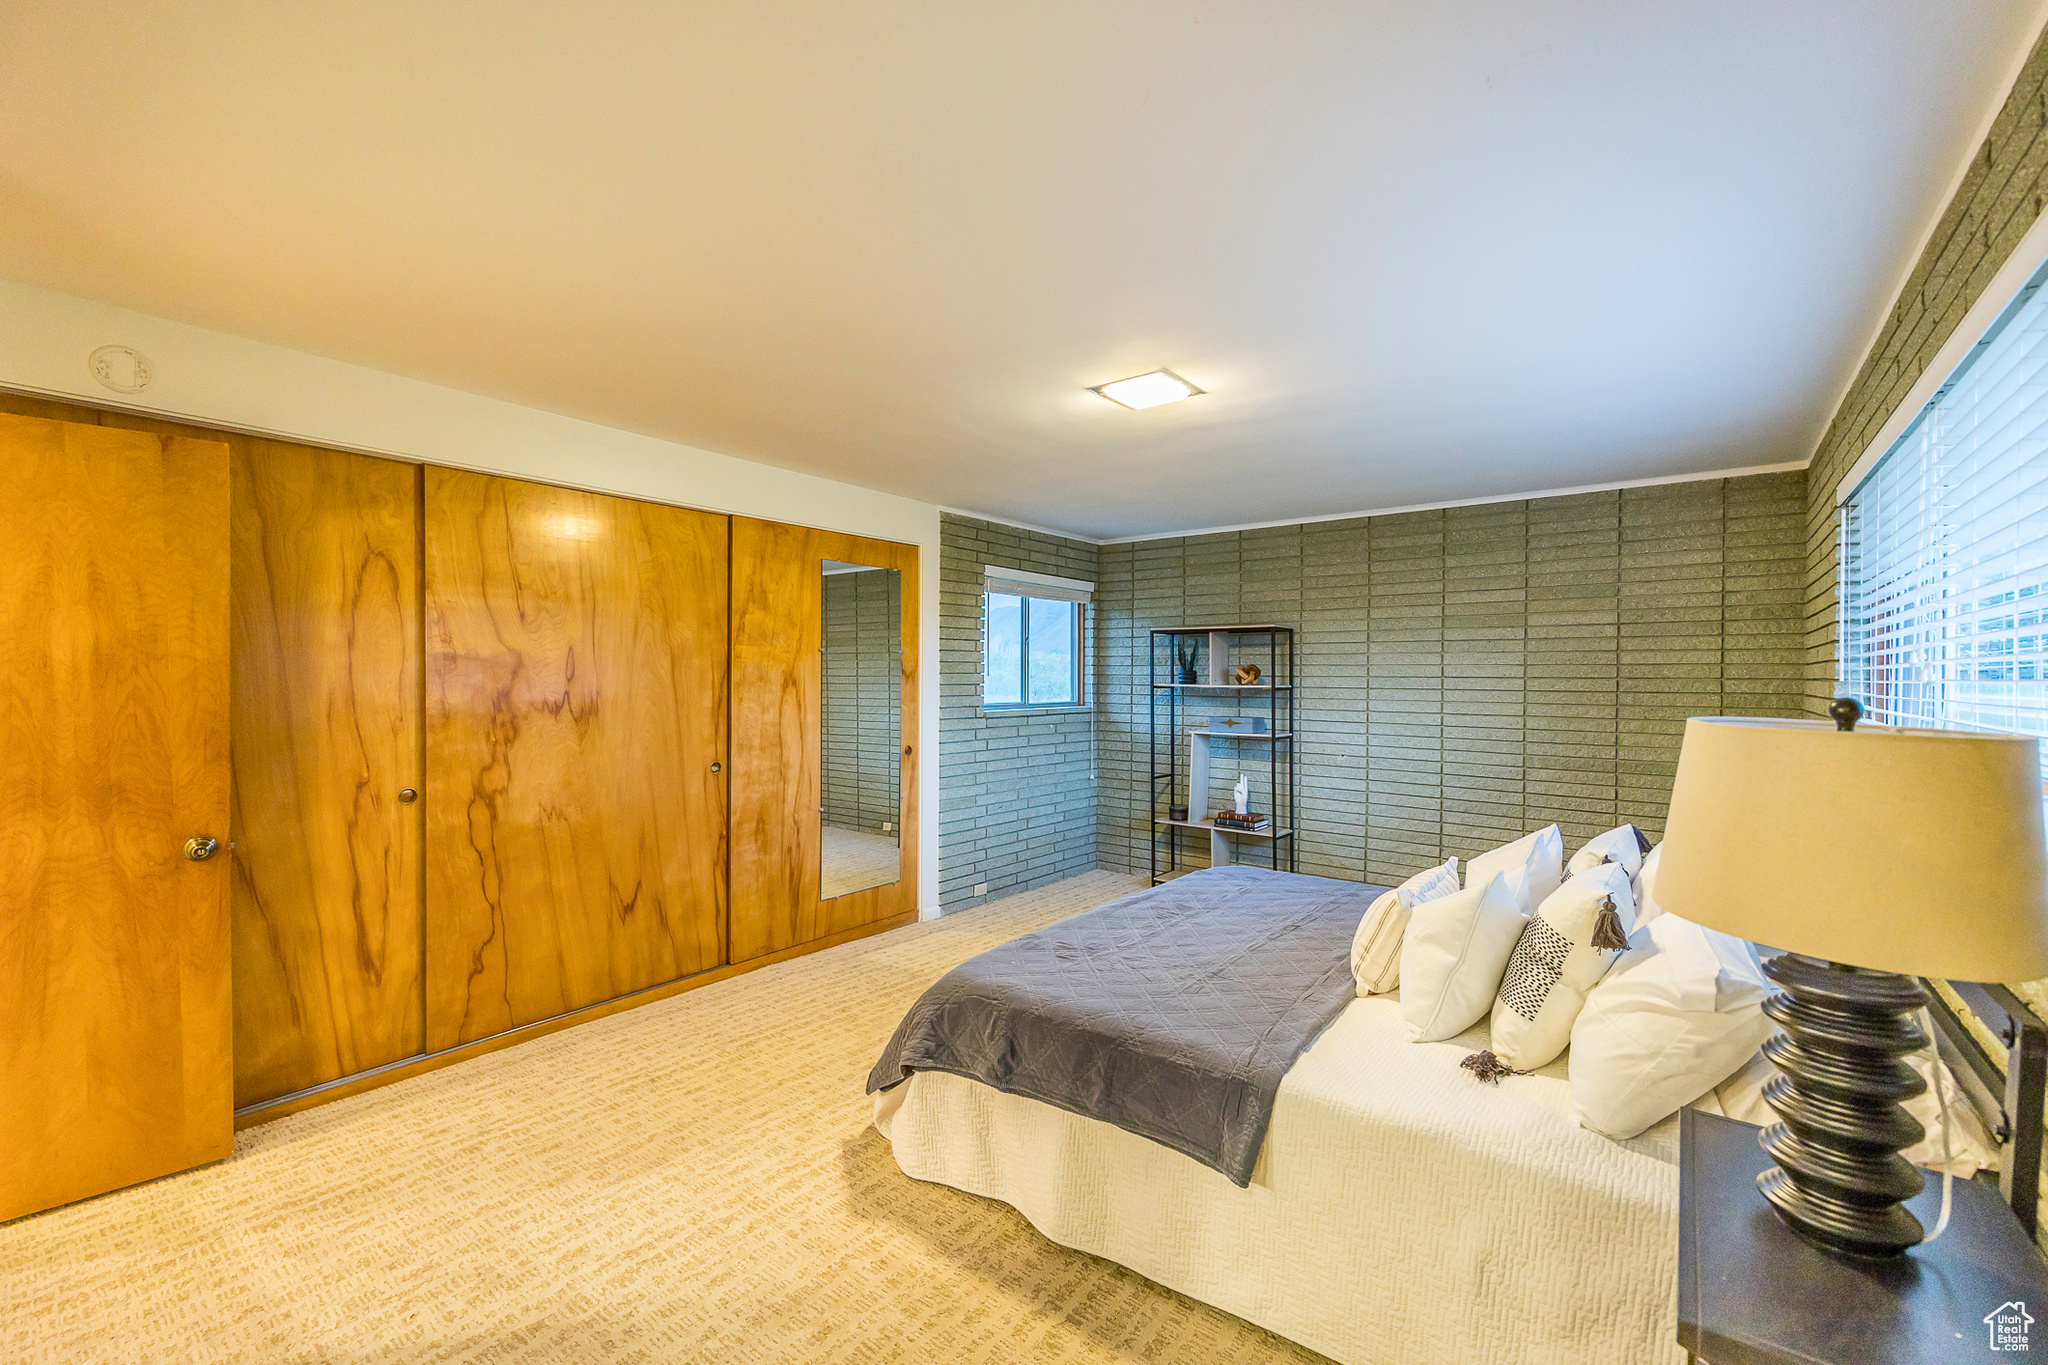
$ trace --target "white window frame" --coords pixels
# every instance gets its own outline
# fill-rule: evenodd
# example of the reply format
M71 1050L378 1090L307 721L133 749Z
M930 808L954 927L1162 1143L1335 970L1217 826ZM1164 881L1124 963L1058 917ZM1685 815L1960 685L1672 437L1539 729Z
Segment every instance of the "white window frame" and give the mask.
M1089 630L1094 582L985 564L982 603L981 649L983 662L981 708L985 713L1004 714L1038 711L1080 711L1088 708ZM1072 652L1073 672L1072 701L1030 702L1029 605L1023 607L1020 621L1018 702L992 702L987 695L987 663L990 619L989 598L994 595L1074 603Z

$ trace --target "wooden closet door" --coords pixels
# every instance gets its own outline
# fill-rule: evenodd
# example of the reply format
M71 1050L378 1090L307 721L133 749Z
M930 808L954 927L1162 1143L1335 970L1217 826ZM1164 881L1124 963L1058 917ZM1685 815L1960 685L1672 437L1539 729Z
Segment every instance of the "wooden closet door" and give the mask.
M404 797L422 786L419 466L266 440L236 440L232 465L233 768L235 805L234 966L236 1104L247 1106L414 1055L422 1051L421 802Z
M727 519L711 514L433 467L426 470L427 718L427 1041L434 1051L704 970L724 961L725 775L727 668Z
M732 901L729 960L738 963L917 910L917 781L918 549L912 546L742 517L732 518ZM828 560L898 569L901 610L899 831L901 876L894 883L820 900L822 713L821 658L823 563Z
M232 1150L228 818L228 449L219 443L0 415L0 451L10 482L0 506L0 554L7 590L0 594L0 1082L0 1221L225 1157ZM206 861L188 860L184 845L198 836L219 841Z

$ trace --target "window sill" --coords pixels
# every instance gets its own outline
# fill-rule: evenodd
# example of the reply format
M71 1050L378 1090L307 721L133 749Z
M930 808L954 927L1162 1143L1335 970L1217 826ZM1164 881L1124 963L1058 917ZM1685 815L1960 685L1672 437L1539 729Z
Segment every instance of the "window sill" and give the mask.
M1075 705L1005 706L978 706L978 715L984 718L1025 717L1042 715L1083 713L1092 711L1092 704Z

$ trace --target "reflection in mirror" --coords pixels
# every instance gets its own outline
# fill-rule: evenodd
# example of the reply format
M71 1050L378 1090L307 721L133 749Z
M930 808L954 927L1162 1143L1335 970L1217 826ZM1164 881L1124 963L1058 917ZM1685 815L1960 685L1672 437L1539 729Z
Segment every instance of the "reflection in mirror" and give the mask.
M822 607L822 693L821 900L896 882L900 876L901 632L899 571L828 560L823 562Z

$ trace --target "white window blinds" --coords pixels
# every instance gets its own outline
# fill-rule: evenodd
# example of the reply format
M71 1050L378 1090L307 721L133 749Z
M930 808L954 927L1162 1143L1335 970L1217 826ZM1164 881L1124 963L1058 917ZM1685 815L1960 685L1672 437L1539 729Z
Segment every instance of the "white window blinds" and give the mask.
M1010 569L994 565L984 565L984 590L989 593L1086 603L1091 601L1095 583L1027 571Z
M1871 719L1884 724L2048 735L2048 448L2048 295L2038 274L1842 506L1839 667L1844 692L1860 701Z

